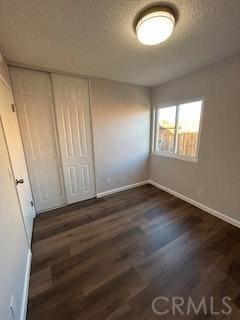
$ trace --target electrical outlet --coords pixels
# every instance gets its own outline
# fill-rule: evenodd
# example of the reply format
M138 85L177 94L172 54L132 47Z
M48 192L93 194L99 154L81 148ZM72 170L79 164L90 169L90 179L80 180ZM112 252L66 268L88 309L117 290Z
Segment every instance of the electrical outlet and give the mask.
M197 194L200 198L202 196L203 192L203 187L202 189L201 187L197 189Z
M9 306L12 319L14 320L16 317L16 309L15 300L15 296L12 294L10 302L10 306Z

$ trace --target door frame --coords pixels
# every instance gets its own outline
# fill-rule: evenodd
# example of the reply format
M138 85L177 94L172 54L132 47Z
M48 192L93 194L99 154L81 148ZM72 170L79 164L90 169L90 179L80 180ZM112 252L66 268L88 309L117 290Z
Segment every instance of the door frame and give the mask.
M91 138L92 142L92 147L93 165L93 171L95 186L95 195L97 198L97 187L96 170L96 164L95 149L94 138L93 121L93 109L92 92L92 83L90 75L88 78L88 82L89 98L89 103L90 121L90 125L92 136Z

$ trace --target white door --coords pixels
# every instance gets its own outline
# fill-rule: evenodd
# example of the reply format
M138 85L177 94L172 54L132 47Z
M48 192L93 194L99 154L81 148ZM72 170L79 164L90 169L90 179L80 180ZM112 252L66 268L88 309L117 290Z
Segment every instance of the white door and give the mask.
M90 114L89 97L88 80L63 75L53 74L52 77L56 111L59 137L60 137L60 144L66 192L67 202L71 203L95 197L95 189L94 170L93 159L92 140L91 119Z
M0 268L1 279L0 294L0 318L6 320L14 319L12 318L10 310L10 300L12 295L14 294L14 306L15 320L24 318L20 316L21 310L21 305L24 289L24 277L26 270L26 260L28 252L28 243L24 228L24 225L22 217L13 174L11 166L2 124L0 116L0 242L1 249Z
M35 216L35 210L33 204L33 200L28 176L25 159L17 118L15 110L13 107L13 103L12 96L10 89L0 80L0 113L2 120L5 135L7 143L13 169L14 175L14 179L21 183L16 184L23 217L26 230L28 237L29 243L31 243L33 220Z
M35 205L38 212L61 206L65 203L65 196L63 184L61 166L55 127L53 105L50 78L49 74L44 72L35 71L19 68L10 68L18 116L28 167Z

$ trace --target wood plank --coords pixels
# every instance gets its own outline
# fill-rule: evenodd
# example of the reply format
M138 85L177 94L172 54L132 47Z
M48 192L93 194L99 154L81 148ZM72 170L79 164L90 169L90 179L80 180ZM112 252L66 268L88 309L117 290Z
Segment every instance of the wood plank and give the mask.
M160 318L153 313L151 305L154 298L160 295L165 295L170 298L177 295L187 299L190 295L196 303L204 296L208 298L214 296L216 300L216 307L220 308L221 297L227 295L231 298L232 313L230 319L240 319L240 296L239 292L240 276L240 230L167 193L149 185L141 187L100 199L90 200L41 215L35 220L33 243L33 255L28 313L28 320L131 320L155 320ZM192 313L186 319L214 319L213 315L196 314ZM185 319L187 316L167 314L166 320ZM218 315L217 320L225 319L222 315Z

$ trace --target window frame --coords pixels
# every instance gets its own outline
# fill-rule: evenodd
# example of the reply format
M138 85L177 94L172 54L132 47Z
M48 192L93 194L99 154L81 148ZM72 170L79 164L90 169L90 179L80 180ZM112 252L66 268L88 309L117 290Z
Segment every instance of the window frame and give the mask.
M198 162L199 155L200 143L202 128L204 108L204 98L205 97L202 96L198 97L192 98L185 100L178 101L176 102L162 103L154 105L153 112L153 123L152 138L153 136L152 143L152 154L154 155L183 160L193 162L195 163ZM176 141L177 139L177 127L179 116L179 105L193 102L197 102L195 101L202 101L200 118L196 152L196 157L180 155L176 153L175 154L177 145ZM173 151L157 151L157 131L159 115L158 109L167 108L170 107L176 107L175 128Z

